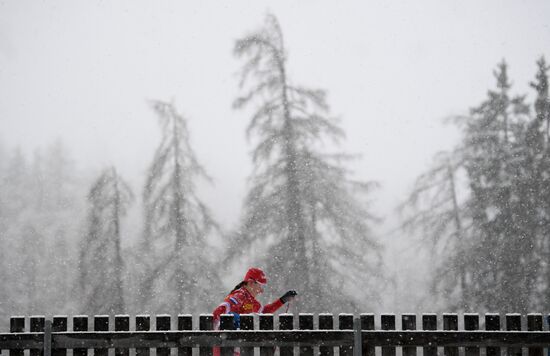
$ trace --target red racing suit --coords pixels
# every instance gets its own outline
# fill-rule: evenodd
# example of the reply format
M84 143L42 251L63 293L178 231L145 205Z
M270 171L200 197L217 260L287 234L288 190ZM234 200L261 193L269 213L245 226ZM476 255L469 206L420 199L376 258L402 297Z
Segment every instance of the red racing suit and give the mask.
M230 293L218 307L213 312L214 329L218 329L220 320L220 315L230 313L230 312L238 314L263 313L270 314L268 313L273 313L279 309L283 304L279 298L272 303L262 306L246 288L243 287Z
M213 312L213 322L215 331L219 329L220 319L221 314L236 313L236 314L267 313L265 314L273 313L279 309L283 304L279 298L272 303L262 306L246 288L243 287L230 293L218 307ZM220 356L220 347L213 347L213 356ZM241 355L237 347L234 354L236 356Z

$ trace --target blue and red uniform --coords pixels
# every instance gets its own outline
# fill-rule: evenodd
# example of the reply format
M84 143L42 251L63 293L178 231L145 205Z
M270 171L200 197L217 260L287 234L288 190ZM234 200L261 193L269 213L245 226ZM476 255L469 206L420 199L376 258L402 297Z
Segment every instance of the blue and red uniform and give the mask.
M239 328L240 314L263 313L269 314L275 312L289 300L297 295L295 291L290 291L270 304L263 306L256 300L255 295L263 291L260 286L267 284L267 279L264 273L261 269L253 267L248 270L243 280L224 300L213 312L214 329L218 331L220 323L220 318L222 314L233 314L236 328ZM213 347L213 356L220 356L220 347ZM240 352L239 348L234 348L234 356L240 356ZM249 287L244 286L248 283ZM251 290L246 288L252 288Z
M236 290L229 294L224 300L213 312L214 327L218 330L220 319L220 315L232 313L235 314L266 313L266 314L273 313L283 306L283 302L278 298L273 302L264 306L262 306L250 292L245 288L243 287Z

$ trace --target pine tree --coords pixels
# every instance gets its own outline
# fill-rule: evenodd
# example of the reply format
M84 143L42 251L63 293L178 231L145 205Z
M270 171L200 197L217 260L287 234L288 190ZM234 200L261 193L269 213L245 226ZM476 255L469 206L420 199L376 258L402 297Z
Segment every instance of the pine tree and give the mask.
M81 311L93 314L108 314L123 313L125 309L123 294L123 283L122 276L124 266L121 251L121 221L133 197L130 187L118 175L114 168L108 168L94 182L88 195L89 212L87 232L83 239L80 252L79 279L82 302Z
M548 85L548 72L550 68L542 56L537 63L538 70L536 74L535 81L530 83L531 87L536 91L536 97L534 105L534 117L530 121L523 139L524 149L524 157L520 188L523 205L524 219L529 232L536 238L535 250L538 258L536 267L531 268L539 268L536 281L538 293L534 296L533 307L544 310L550 307L547 296L550 291L550 243L548 239L550 232L550 140L549 132L550 122L550 99Z
M5 190L9 188L4 183L4 178L6 170L8 156L2 143L0 140L0 280L7 281L9 277L6 251L8 251L7 232L9 221L7 217L8 203L5 197ZM9 298L7 288L2 288L0 291L0 317L5 316L8 312L9 309L7 303Z
M474 257L473 270L474 298L478 303L492 310L515 310L521 312L527 311L532 280L525 277L526 266L521 262L529 263L532 259L533 250L530 238L518 231L518 213L517 196L514 190L520 162L517 158L520 151L518 141L522 134L528 109L523 97L509 98L510 87L506 63L502 62L495 74L497 81L497 91L489 91L487 100L471 111L471 118L467 123L463 144L467 152L466 170L468 175L471 194L468 203L476 233L480 239L472 253Z
M495 73L498 89L489 91L487 99L471 110L470 115L461 119L463 139L449 157L452 162L459 162L466 183L458 186L463 195L462 204L456 204L457 193L450 167L459 167L453 163L449 165L446 158L433 169L419 178L407 206L413 206L412 217L406 222L415 226L426 224L428 235L446 243L442 264L436 264L435 283L445 286L443 297L449 301L447 307L457 307L463 310L510 310L526 313L533 304L537 282L541 279L539 268L541 264L540 251L544 251L540 226L541 218L544 214L543 182L545 160L543 159L544 143L542 126L544 114L538 113L535 119L529 120L529 109L524 96L511 97L506 63L502 62ZM431 199L424 210L418 210L417 202L423 195ZM537 84L532 84L536 88L544 88L544 70L540 69ZM545 92L539 89L538 108L544 108Z
M65 145L59 139L43 149L37 149L34 154L31 173L31 189L33 198L28 202L29 216L27 221L32 222L30 231L35 230L37 234L33 234L37 240L29 243L28 249L43 249L37 258L37 268L39 272L36 280L39 290L48 290L35 301L36 308L41 313L59 313L63 311L67 312L72 307L76 308L77 303L66 290L73 286L78 276L77 269L71 267L78 264L78 250L74 241L82 237L81 223L86 217L85 197L87 193L85 188L89 183L80 178L77 167ZM47 288L54 284L59 288Z
M77 232L82 210L77 203L80 197L80 183L75 177L74 168L60 140L47 149L45 155L38 149L30 162L19 148L10 157L6 153L0 157L1 176L0 193L0 252L2 271L0 275L5 287L1 293L0 313L4 310L11 314L56 313L67 312L72 299L66 288L74 281L74 248L66 241L71 241ZM50 288L53 284L58 288Z
M163 312L174 311L181 312L186 311L209 310L214 303L208 286L219 283L216 273L206 254L209 249L207 238L212 229L218 227L208 209L197 196L195 185L197 179L209 179L204 170L197 160L191 147L186 121L176 110L173 103L154 101L151 106L159 117L162 131L162 139L149 170L143 194L145 213L145 225L140 255L143 268L140 285L141 304L144 309L159 310Z
M542 133L542 141L548 143L550 140L550 104L548 71L550 70L550 65L547 65L544 57L541 57L537 62L538 70L536 76L536 81L530 83L531 87L535 89L537 96L534 106L536 117L536 124L534 124Z
M463 201L460 197L464 192L460 179L464 174L464 159L463 154L459 149L451 152L440 152L435 155L433 166L429 170L418 177L410 194L405 202L400 205L399 210L404 219L402 229L407 233L413 234L420 232L422 245L429 247L429 264L434 267L431 271L432 302L436 302L440 299L444 300L442 307L454 310L471 310L471 298L469 292L469 282L471 278L470 263L468 259L471 241L471 223Z
M380 277L379 258L380 247L370 233L370 221L375 220L361 200L373 185L353 180L343 163L349 159L349 155L323 153L320 148L326 138L337 144L345 135L335 120L330 116L325 91L310 89L292 84L287 72L287 55L280 26L275 17L269 14L263 27L236 42L234 54L245 60L242 70L241 85L247 91L234 102L235 109L257 105L247 130L248 137L258 139L253 152L254 172L251 179L252 186L245 200L245 211L234 249L251 251L251 262L265 267L277 288L297 288L313 311L348 310L376 302L375 288L367 288L374 279Z
M29 304L27 282L27 272L20 256L16 253L7 253L11 251L21 251L21 246L28 242L23 240L22 230L30 216L28 207L32 200L32 189L28 161L21 149L17 148L11 152L5 165L5 169L2 173L2 195L0 199L2 212L0 216L0 237L3 270L2 275L3 290L0 294L3 298L0 305L0 311L14 314L18 313L23 314L27 312Z

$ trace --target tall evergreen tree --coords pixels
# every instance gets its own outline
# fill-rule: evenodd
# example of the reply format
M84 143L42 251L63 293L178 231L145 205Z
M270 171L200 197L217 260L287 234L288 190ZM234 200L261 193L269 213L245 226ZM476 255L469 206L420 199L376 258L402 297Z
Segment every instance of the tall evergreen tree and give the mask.
M518 141L521 136L528 108L523 97L510 98L510 87L506 63L502 62L495 73L497 81L497 91L489 91L487 99L479 106L471 110L471 117L466 124L463 144L467 152L466 169L469 179L470 195L468 206L471 211L475 232L480 239L472 252L473 258L473 279L474 299L477 303L491 310L516 310L522 312L527 311L530 291L533 283L532 278L525 278L525 264L532 260L533 249L532 242L517 229L517 197L514 190L515 179L518 173Z
M451 308L455 310L469 310L470 305L469 282L471 278L470 263L468 256L471 241L471 223L463 202L460 178L464 175L464 158L460 149L452 152L440 152L435 156L433 165L429 170L418 177L410 194L407 199L399 208L400 212L404 219L402 227L407 233L420 233L422 237L422 244L429 247L429 262L431 266L431 302L435 302L444 308Z
M547 144L550 140L550 107L549 84L548 72L550 69L550 65L547 65L544 57L541 57L537 62L538 70L536 76L536 81L530 83L531 87L535 89L537 96L534 105L536 126L538 126L540 132L542 132L543 139Z
M133 198L130 187L119 176L114 168L109 168L104 171L93 184L88 195L89 211L87 232L81 244L79 264L79 280L82 299L81 311L93 314L108 314L123 313L125 309L123 294L123 262L121 252L121 220Z
M196 179L209 179L204 170L197 160L191 146L186 121L176 110L173 103L154 101L151 105L159 118L162 131L162 138L149 169L143 195L145 214L145 225L140 255L144 266L139 292L142 297L142 308L163 311L184 311L209 310L213 304L209 286L218 283L217 276L207 253L209 249L207 238L212 229L218 228L209 211L196 194Z
M69 243L77 233L81 219L81 209L77 202L81 199L80 183L75 177L75 169L63 144L59 141L46 149L45 153L37 149L32 161L28 160L21 150L16 150L10 155L4 154L0 167L0 255L4 254L0 265L4 266L0 275L5 286L0 303L0 313L4 310L12 314L54 313L67 312L72 298L66 291L68 286L74 281L74 268L70 268L76 260L73 244ZM54 284L58 288L48 288ZM17 251L9 254L5 251ZM44 291L41 295L35 291Z
M367 288L370 282L380 276L378 253L381 247L372 237L369 222L374 219L361 199L373 184L354 181L343 164L350 155L323 153L320 148L326 138L338 143L345 135L330 114L325 91L314 90L292 84L287 71L287 55L280 26L274 15L268 15L262 28L249 34L236 42L234 54L245 60L242 70L241 85L247 91L233 104L237 109L257 105L247 130L249 138L258 139L253 152L254 172L251 179L252 186L245 200L245 212L235 249L252 252L250 261L266 268L278 288L298 288L309 306L316 311L350 310L366 304L373 305L376 298L375 288Z
M5 197L5 191L9 188L5 185L4 178L6 170L7 160L8 155L6 153L2 142L0 140L0 280L7 281L9 275L8 270L8 265L6 259L6 251L8 251L7 230L9 221L7 217L8 203ZM0 291L0 317L1 317L7 314L9 309L7 304L9 296L6 288L2 288Z
M21 244L20 237L21 227L26 220L26 208L31 200L31 195L28 162L21 150L17 148L5 156L6 161L2 163L3 168L1 176L0 207L0 252L2 271L0 271L3 287L0 293L0 312L6 317L15 313L25 313L27 309L27 299L21 296L27 296L25 290L24 271L20 270L22 266L17 254L7 252L12 251L17 251Z
M427 222L430 234L451 242L447 246L444 265L437 265L435 282L453 287L443 291L455 293L457 304L446 305L465 310L512 310L526 313L533 304L537 281L540 277L541 251L540 227L543 201L541 178L545 176L541 169L544 165L542 155L544 145L541 115L537 114L538 119L529 120L529 108L523 96L511 97L506 63L502 62L495 73L497 89L489 91L487 99L471 110L470 115L461 121L463 125L463 138L458 147L450 157L464 168L465 185L461 185L463 205L451 204L455 189L449 189L451 180L448 174L439 175L441 165L420 178L411 199L414 204L419 194L436 187L445 194L437 195L434 203L425 210L413 210L413 217L409 222L416 226L419 222ZM543 88L544 76L539 72L536 88ZM538 103L544 101L544 93L540 89Z
M37 268L39 272L36 283L41 290L49 290L46 294L41 296L35 303L37 309L43 313L58 313L71 307L76 307L74 300L66 291L70 286L75 285L75 281L78 276L77 270L70 267L77 264L78 254L74 241L81 237L81 223L86 217L85 197L87 192L84 187L89 183L79 177L77 167L68 150L61 140L57 140L43 149L36 149L33 159L31 174L31 189L33 197L28 206L32 223L30 231L36 231L35 237L36 241L29 241L28 249L44 249L38 258ZM47 288L52 285L60 286L58 288Z
M530 120L522 143L524 148L521 176L521 180L518 186L522 203L522 210L524 214L525 230L536 238L535 250L538 258L537 290L538 292L533 301L533 307L543 310L550 308L550 303L547 297L550 292L550 242L548 238L550 234L550 138L549 134L550 120L550 99L548 85L548 72L550 68L542 56L537 62L537 71L535 81L530 83L536 94L534 105L534 117Z

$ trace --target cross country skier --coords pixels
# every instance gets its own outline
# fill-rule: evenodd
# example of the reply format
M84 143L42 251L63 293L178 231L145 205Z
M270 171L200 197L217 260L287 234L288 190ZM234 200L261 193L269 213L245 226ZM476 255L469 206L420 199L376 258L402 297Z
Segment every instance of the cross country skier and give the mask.
M288 291L281 297L269 304L262 306L256 299L257 295L263 293L263 286L267 284L267 279L263 271L258 268L252 267L247 272L243 280L225 297L224 302L219 305L213 312L214 329L218 331L219 327L221 314L233 314L236 328L239 328L240 314L261 313L273 313L286 303L296 298L297 292L293 290ZM220 356L220 351L219 347L214 347L213 352L213 356ZM238 350L234 353L238 356Z

